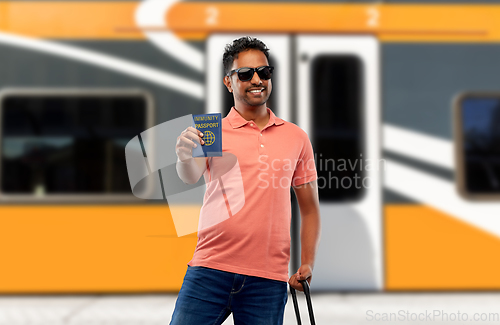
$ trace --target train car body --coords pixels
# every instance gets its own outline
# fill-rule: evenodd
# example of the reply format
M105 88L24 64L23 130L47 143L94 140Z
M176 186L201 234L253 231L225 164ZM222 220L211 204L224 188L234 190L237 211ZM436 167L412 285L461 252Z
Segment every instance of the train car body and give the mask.
M179 236L172 215L197 216L202 204L197 200L169 198L146 200L132 196L125 160L126 143L148 129L186 115L221 112L224 117L233 104L222 82L222 54L224 45L241 35L257 36L268 45L275 72L270 107L276 115L305 129L315 149L317 168L323 182L336 181L336 186L319 183L323 230L312 291L338 291L500 290L498 255L500 251L500 72L497 62L500 52L500 27L496 18L500 12L500 2L480 5L457 4L381 3L348 4L337 2L308 3L186 2L145 0L141 2L121 1L0 2L0 244L1 250L0 293L178 292L196 244L196 232ZM293 205L291 273L298 267L300 218L296 201ZM331 159L338 165L318 165Z

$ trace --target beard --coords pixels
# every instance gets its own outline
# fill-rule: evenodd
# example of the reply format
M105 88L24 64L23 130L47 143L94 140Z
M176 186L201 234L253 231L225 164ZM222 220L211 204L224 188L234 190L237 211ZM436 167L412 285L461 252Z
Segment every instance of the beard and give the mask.
M246 105L251 106L260 106L265 104L268 100L270 96L269 88L266 88L263 93L266 94L261 97L254 97L252 98L249 92L245 92L244 96L237 95L235 99L245 103Z

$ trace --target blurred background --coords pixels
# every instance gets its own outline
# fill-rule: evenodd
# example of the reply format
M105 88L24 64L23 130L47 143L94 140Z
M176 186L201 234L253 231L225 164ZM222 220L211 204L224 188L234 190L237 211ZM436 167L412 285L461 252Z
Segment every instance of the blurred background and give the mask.
M500 1L367 1L270 2L145 0L134 1L0 1L0 324L168 323L183 277L196 245L196 233L177 237L167 200L142 200L132 196L124 153L127 142L150 127L185 115L221 112L225 117L234 102L222 83L222 55L225 45L242 36L259 37L270 49L270 64L275 66L272 95L268 105L277 116L301 126L309 135L315 152L323 229L311 290L320 323L358 323L382 320L383 315L408 311L407 316L383 321L430 322L410 316L421 312L466 313L468 319L434 318L436 322L499 322L500 279L500 64ZM300 257L298 206L292 193L292 243L290 275L298 269ZM175 208L188 214L198 213L202 202L185 202ZM293 310L288 304L285 323L294 324Z

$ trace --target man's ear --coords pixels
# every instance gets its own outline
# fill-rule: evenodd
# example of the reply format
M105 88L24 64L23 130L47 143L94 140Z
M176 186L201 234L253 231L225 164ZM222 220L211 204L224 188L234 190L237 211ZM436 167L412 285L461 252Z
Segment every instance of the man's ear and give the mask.
M233 92L232 87L230 80L230 77L229 76L225 76L223 80L224 85L225 85L230 93L232 93Z

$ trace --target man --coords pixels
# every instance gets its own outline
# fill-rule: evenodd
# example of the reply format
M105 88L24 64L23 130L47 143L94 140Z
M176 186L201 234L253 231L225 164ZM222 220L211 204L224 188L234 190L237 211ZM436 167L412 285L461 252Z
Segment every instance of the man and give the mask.
M268 61L268 50L262 42L254 38L242 37L226 47L223 59L225 73L224 84L234 97L235 105L222 121L223 151L237 156L244 188L244 205L240 211L226 220L198 232L198 242L193 258L188 264L188 269L176 303L171 324L221 324L232 312L235 324L282 324L284 309L287 299L287 282L296 289L303 290L299 280L311 281L315 255L319 241L320 225L318 194L312 146L306 133L294 124L279 118L265 105L272 91L272 69ZM202 133L189 126L178 138L176 152L178 156L177 169L180 178L187 184L196 183L203 173L207 181L217 167L219 157L207 158L192 158L192 148L204 143ZM288 268L290 256L290 221L291 217L290 186L294 189L300 207L301 217L301 265L296 274L288 278ZM211 204L217 181L208 182L203 206ZM226 186L226 191L232 190Z

